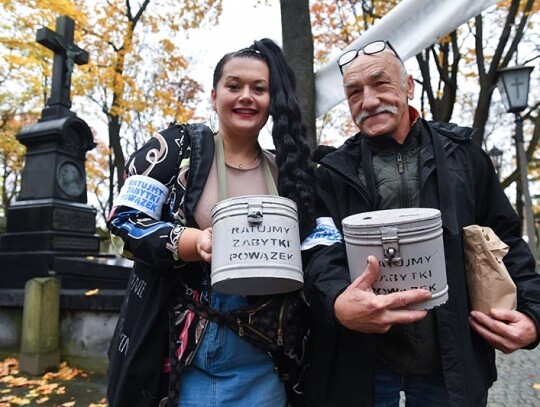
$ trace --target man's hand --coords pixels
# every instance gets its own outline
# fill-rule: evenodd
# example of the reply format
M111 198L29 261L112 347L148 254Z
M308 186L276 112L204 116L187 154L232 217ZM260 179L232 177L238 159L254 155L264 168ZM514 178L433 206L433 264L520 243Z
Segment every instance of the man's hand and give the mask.
M375 295L372 289L372 285L377 279L379 271L378 260L373 256L369 256L367 268L344 292L337 297L334 306L334 310L336 317L341 324L349 329L366 333L386 333L393 324L408 324L424 318L428 311L406 310L399 309L407 305L431 299L431 294L428 290L417 289L383 295Z
M511 353L532 343L537 340L538 334L536 327L532 319L526 315L518 311L499 309L492 309L488 314L478 311L472 311L470 314L470 323L473 329L491 345L506 354Z

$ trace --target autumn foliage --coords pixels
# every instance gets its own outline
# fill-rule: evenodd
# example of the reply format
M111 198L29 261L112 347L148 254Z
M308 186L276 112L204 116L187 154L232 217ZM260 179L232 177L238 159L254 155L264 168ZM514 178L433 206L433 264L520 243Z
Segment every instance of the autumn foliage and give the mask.
M38 117L49 96L52 71L52 51L36 42L35 36L38 29L45 27L55 31L56 19L66 15L75 21L74 43L89 54L89 64L74 67L72 79L71 96L74 111L88 123L104 146L100 152L108 155L87 161L87 169L90 180L89 190L96 190L95 185L101 183L104 168L108 178L112 177L107 189L99 188L100 207L105 196L109 204L98 209L106 213L122 180L121 174L127 157L158 130L164 128L172 121L185 122L191 120L200 101L201 85L189 76L191 62L189 56L183 54L182 44L190 30L209 24L215 24L221 12L221 0L209 0L202 2L195 0L146 0L138 2L118 0L75 1L61 0L0 0L0 56L0 118L10 116L5 120L11 120L18 115L33 115ZM8 140L14 140L16 130L11 130ZM17 189L15 184L10 193ZM114 171L107 171L110 165Z

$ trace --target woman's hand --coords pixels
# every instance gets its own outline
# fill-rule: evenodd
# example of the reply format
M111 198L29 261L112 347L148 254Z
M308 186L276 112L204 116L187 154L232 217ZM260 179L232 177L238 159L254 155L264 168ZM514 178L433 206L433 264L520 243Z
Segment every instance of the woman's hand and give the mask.
M183 231L178 241L178 253L180 259L186 262L204 261L208 263L211 263L212 243L212 228L211 227L201 230L194 228L188 228Z
M209 263L211 262L212 248L212 228L210 227L203 230L198 234L197 239L196 245L197 251L203 261Z

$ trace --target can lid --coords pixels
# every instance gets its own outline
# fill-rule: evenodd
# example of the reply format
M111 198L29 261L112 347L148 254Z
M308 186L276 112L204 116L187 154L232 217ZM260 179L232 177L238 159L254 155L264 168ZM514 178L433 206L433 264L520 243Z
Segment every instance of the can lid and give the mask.
M439 223L441 216L439 209L429 208L400 208L394 209L366 212L355 214L347 217L343 219L342 224L344 228L365 228L387 226L395 226L399 229L406 228L409 224L417 228L423 225L427 227L432 226L434 222Z
M247 211L248 206L254 202L262 206L262 208L272 214L276 210L292 211L296 217L297 211L296 203L290 199L284 197L272 195L247 195L245 196L240 196L227 199L217 202L213 208L211 213L213 217L217 216L218 212L234 210Z

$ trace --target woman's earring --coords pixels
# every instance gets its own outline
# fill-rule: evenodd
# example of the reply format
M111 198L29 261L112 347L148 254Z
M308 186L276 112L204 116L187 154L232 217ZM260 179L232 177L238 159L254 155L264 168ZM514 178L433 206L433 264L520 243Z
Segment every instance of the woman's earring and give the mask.
M272 117L269 117L265 125L266 130L270 135L272 134L273 126L273 122Z
M209 126L213 133L217 133L218 127L218 119L216 110L213 106L209 119Z

